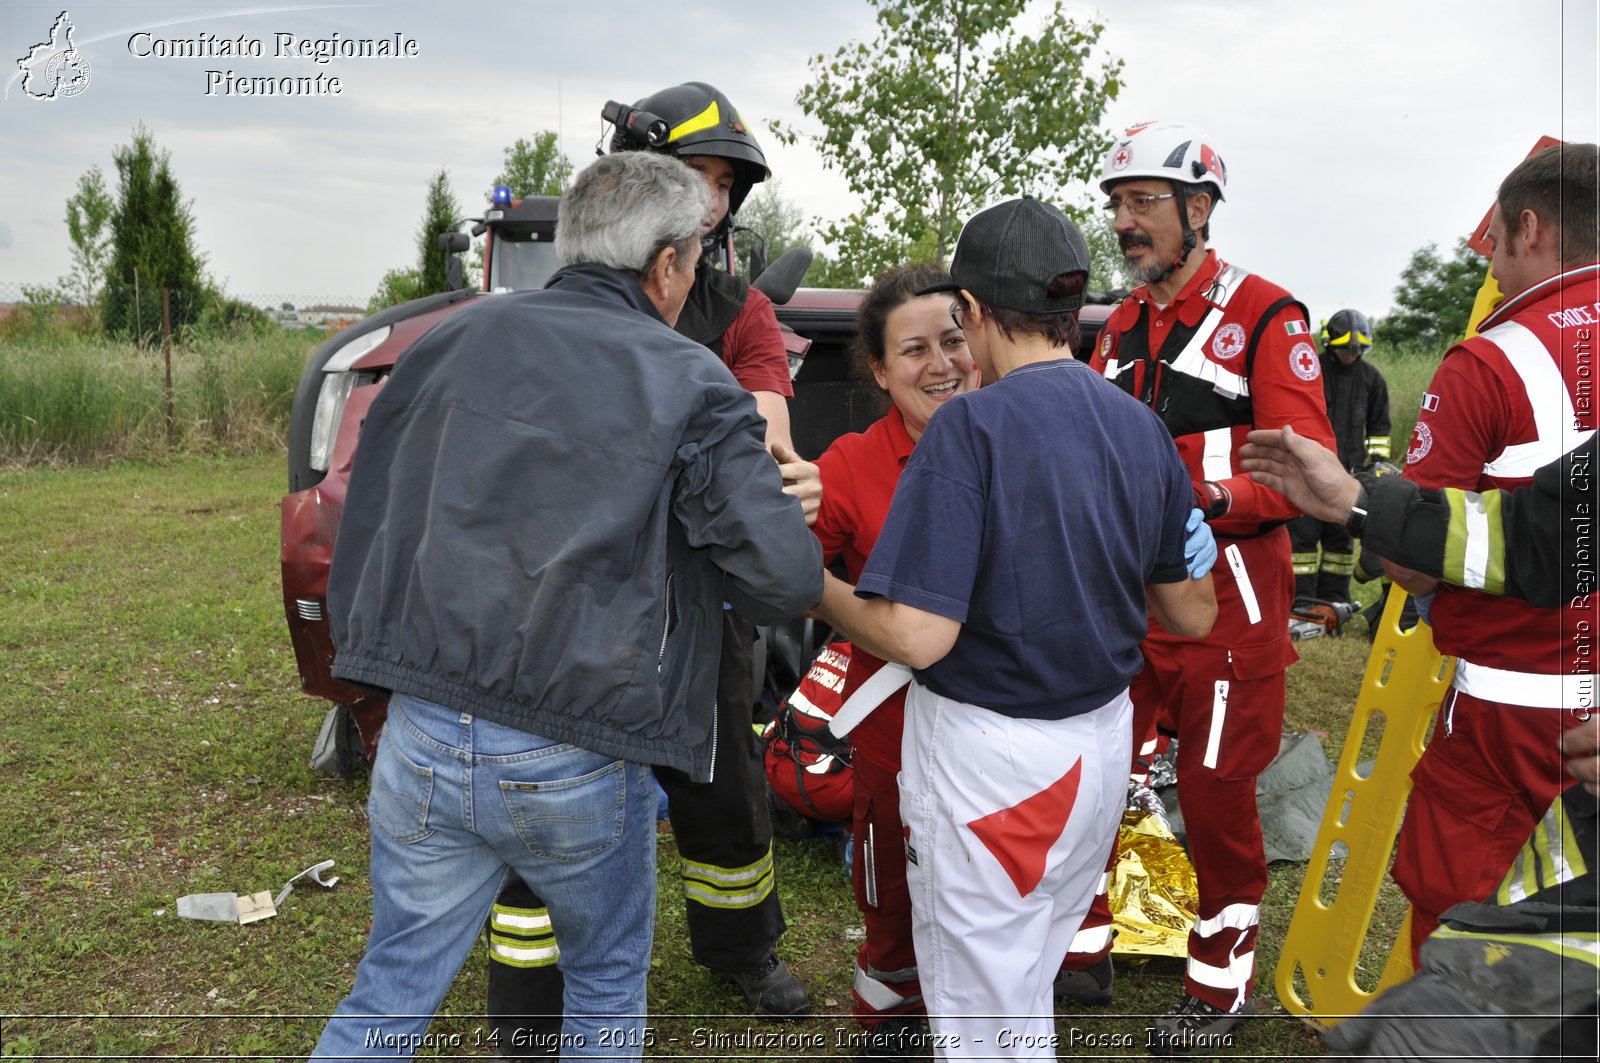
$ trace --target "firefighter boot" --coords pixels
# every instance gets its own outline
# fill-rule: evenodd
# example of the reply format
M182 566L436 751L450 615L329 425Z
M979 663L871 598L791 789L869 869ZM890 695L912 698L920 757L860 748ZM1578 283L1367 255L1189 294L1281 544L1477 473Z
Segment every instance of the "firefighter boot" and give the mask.
M779 1019L803 1016L810 1013L811 1002L804 986L775 952L770 952L766 958L749 968L739 971L717 971L718 976L737 985L754 1013L764 1018Z

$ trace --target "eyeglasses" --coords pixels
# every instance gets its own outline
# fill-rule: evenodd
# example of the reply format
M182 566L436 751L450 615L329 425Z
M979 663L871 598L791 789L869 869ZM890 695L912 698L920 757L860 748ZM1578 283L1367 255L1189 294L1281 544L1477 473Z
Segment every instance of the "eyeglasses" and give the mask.
M951 304L950 313L953 322L956 328L964 332L964 316L966 308L964 302L957 300Z
M1148 214L1155 202L1175 198L1175 193L1156 194L1132 193L1126 198L1113 196L1102 205L1102 209L1114 217L1125 205L1133 215L1142 216Z

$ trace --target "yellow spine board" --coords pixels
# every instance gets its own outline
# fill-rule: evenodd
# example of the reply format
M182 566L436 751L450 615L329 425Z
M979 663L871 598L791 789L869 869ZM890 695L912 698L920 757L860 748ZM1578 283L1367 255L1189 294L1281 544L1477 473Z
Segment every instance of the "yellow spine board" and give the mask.
M1411 785L1410 777L1452 677L1455 661L1438 653L1426 623L1402 633L1397 622L1408 596L1397 586L1393 587L1369 658L1327 807L1276 970L1275 985L1284 1008L1323 1027L1362 1010L1382 989L1410 977L1409 911L1380 978L1370 991L1357 983L1356 968L1387 870ZM1348 853L1331 904L1321 900L1332 847L1342 841ZM1364 737L1377 726L1383 728L1374 766L1366 778L1356 773Z
M1474 305L1470 313L1470 323L1465 338L1469 339L1479 334L1478 326L1489 313L1501 302L1503 297L1491 269L1486 272L1485 279L1475 297Z

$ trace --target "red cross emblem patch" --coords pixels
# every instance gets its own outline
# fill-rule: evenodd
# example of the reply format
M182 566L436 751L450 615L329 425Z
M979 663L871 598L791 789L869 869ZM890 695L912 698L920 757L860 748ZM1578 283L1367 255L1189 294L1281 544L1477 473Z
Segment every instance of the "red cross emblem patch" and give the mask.
M1112 157L1111 162L1112 169L1117 170L1125 169L1132 162L1133 154L1129 143L1125 142L1117 147Z
M1406 457L1406 465L1412 465L1424 459L1430 453L1433 443L1431 428L1426 422L1418 421L1415 425L1412 439Z
M1217 330L1211 345L1212 354L1219 360L1230 360L1242 352L1246 345L1246 336L1244 328L1236 323L1228 323Z
M1320 362L1313 347L1308 343L1302 342L1295 345L1290 354L1290 366L1295 375L1304 381L1309 382L1317 380L1321 374Z

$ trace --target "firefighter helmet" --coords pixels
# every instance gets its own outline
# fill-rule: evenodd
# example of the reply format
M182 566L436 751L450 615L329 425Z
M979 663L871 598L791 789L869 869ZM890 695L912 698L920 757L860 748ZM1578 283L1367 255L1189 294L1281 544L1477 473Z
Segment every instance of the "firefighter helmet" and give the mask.
M1369 319L1362 313L1353 309L1341 309L1330 318L1324 328L1324 352L1354 352L1358 358L1372 348L1372 329Z
M1142 123L1131 127L1115 139L1103 165L1100 186L1106 193L1117 182L1134 178L1156 178L1177 182L1210 184L1216 201L1223 200L1228 172L1221 156L1208 136L1197 127L1183 123L1158 121Z
M689 82L654 93L638 101L633 109L663 121L667 129L664 143L658 143L634 122L619 122L611 142L610 151L646 149L661 151L679 157L702 155L724 158L734 167L735 180L729 195L729 215L735 214L753 186L771 177L762 149L725 94L705 82Z

